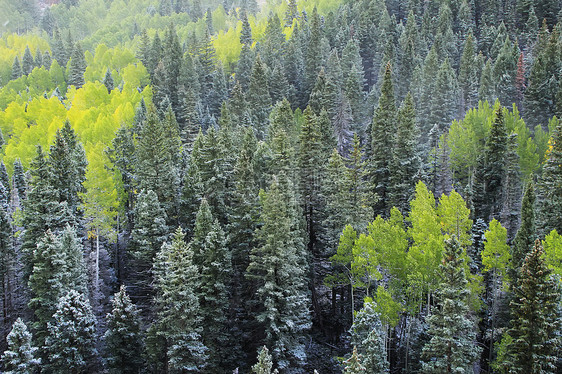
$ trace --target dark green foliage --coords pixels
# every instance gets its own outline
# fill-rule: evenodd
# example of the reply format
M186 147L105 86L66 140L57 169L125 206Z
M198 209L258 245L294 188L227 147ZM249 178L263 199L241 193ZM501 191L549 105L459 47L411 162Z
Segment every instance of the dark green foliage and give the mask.
M397 207L401 212L406 213L408 209L409 198L413 195L415 184L420 176L420 162L417 150L418 138L419 138L417 126L415 120L415 110L412 95L408 94L399 111L398 116L398 129L397 129L390 170L390 185L388 197L390 206Z
M124 286L121 286L119 292L114 295L112 302L112 311L106 315L107 326L107 330L104 337L106 344L106 355L110 369L110 373L134 374L139 372L143 364L142 353L143 355L143 341L141 331L141 325L137 308L131 301L127 294Z
M95 318L87 298L82 294L73 289L59 299L53 319L52 323L49 323L49 334L46 341L46 346L48 354L48 360L46 363L49 370L55 373L76 373L91 372L93 361L97 354L95 346Z
M508 333L514 341L508 346L508 354L503 366L513 373L555 373L556 356L559 352L560 342L559 337L555 334L559 331L560 321L560 313L559 309L560 297L560 288L559 283L545 263L543 249L539 240L537 240L532 251L528 253L518 273L518 280L514 290L514 299L510 302L512 314L511 327Z
M520 219L522 194L521 179L521 174L519 164L519 157L517 153L517 134L511 134L507 140L507 145L504 162L505 164L504 176L502 178L502 205L500 215L502 224L507 230L507 237L509 243L513 240L519 227Z
M78 89L82 87L85 83L84 78L84 73L86 69L86 63L83 50L79 42L74 47L71 58L69 78L68 79L68 85L74 85Z
M423 348L424 361L422 372L427 373L449 373L453 367L457 372L468 372L478 356L480 349L476 345L475 323L468 317L469 310L467 299L469 292L467 278L465 272L463 250L457 239L455 238L446 241L443 257L443 262L439 267L440 284L435 296L440 307L434 309L434 313L428 317L430 341Z
M543 167L543 172L538 184L538 193L540 212L538 223L540 233L545 236L555 228L558 232L562 232L562 199L559 197L562 196L562 124L558 124L549 142L550 147L548 151L547 160Z
M447 129L457 113L458 91L455 73L451 66L448 57L441 65L437 73L435 84L435 91L431 94L429 123L433 124L437 124L441 132Z
M379 373L383 374L389 372L389 365L386 359L385 344L385 332L381 323L380 317L375 310L375 303L371 301L365 303L363 308L355 316L351 332L351 338L354 349L354 354L362 356L361 364L365 367L365 371L369 373ZM350 372L348 368L345 372Z
M219 371L228 369L228 356L227 351L232 348L234 342L229 339L227 314L229 305L229 294L228 290L232 276L231 254L227 246L225 234L217 219L213 218L207 201L203 199L197 214L192 239L189 244L189 248L193 255L193 264L197 267L198 281L194 288L195 293L199 300L199 307L198 312L201 317L202 335L203 342L209 350L209 356L207 363L208 370Z
M251 26L250 26L246 12L243 11L241 14L242 28L241 36L240 37L240 41L244 46L251 47L253 42Z
M115 88L114 85L114 81L111 72L112 71L108 68L105 74L103 81L103 83L106 87L109 94Z
M516 281L517 273L518 269L523 265L524 260L531 249L535 239L536 239L535 220L535 188L533 183L531 180L527 185L523 198L520 215L521 223L513 242L511 255L512 261L513 277L513 281Z
M157 308L157 319L151 327L152 332L162 344L152 347L150 354L153 358L158 351L163 351L166 362L157 363L169 368L170 373L178 373L199 371L205 367L207 362L206 348L201 341L202 326L199 311L199 301L195 292L198 282L199 275L197 266L192 263L192 253L184 240L184 232L179 228L173 236L172 241L163 245L155 260L155 285L157 292L156 302Z
M263 139L268 125L268 115L271 109L271 99L269 95L269 89L267 79L267 66L262 61L258 54L254 63L249 83L248 93L246 97L251 115L251 119L256 129L258 136L258 138Z
M34 347L32 344L32 334L28 330L26 324L19 317L14 323L10 332L7 337L7 349L2 355L2 361L5 374L23 374L34 373L41 361L42 360L36 358L38 348Z
M260 217L262 225L256 232L257 247L252 250L246 276L255 283L256 289L255 299L257 309L254 315L264 335L260 334L260 341L271 347L273 358L281 370L302 368L306 360L305 345L305 337L312 324L308 308L309 303L306 280L307 264L305 246L299 216L291 183L283 174L274 179L267 193L261 193L261 212Z
M12 68L11 79L14 80L20 78L23 74L23 73L19 60L18 56L16 56L13 63Z
M34 62L33 57L28 46L27 45L22 59L22 71L23 75L29 75L32 71L34 67Z
M388 156L393 150L397 111L396 108L391 73L391 65L387 64L378 105L373 118L370 134L370 152L368 164L371 179L370 181L373 192L377 194L379 198L373 207L375 215L388 215L390 208L387 194L390 187L390 159Z

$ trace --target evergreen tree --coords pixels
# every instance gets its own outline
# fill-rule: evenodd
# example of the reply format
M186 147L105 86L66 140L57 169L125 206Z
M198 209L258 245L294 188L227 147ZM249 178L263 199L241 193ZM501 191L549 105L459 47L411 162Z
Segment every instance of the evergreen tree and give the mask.
M196 267L199 277L195 292L199 300L199 313L202 318L201 322L203 342L209 350L209 358L206 363L209 370L218 371L228 369L226 355L233 342L229 339L227 320L229 302L229 287L232 274L231 254L227 248L225 234L217 220L213 218L207 200L203 199L196 218L192 239L188 245L193 254L193 263Z
M362 309L355 316L351 330L351 338L354 348L354 352L362 356L361 364L365 367L365 371L369 373L379 373L383 374L389 372L389 365L386 359L385 334L379 315L375 310L375 303L372 301L367 301Z
M532 251L528 253L521 268L518 272L518 280L514 290L514 299L510 302L512 314L511 329L507 332L512 339L512 343L507 348L509 354L503 365L513 373L554 373L557 353L560 346L560 341L557 335L560 324L560 287L558 282L552 275L552 270L545 265L544 251L539 240L537 240Z
M23 72L19 61L19 57L17 56L16 56L12 65L11 80L14 80L20 78L23 74Z
M302 368L306 360L304 338L311 326L306 279L307 265L305 248L295 200L291 184L284 175L280 175L278 180L274 179L267 193L261 195L261 213L260 218L263 224L256 232L256 239L259 244L252 250L246 276L257 284L256 299L259 307L255 315L265 335L264 342L272 348L272 354L280 369L285 370L291 367L293 371Z
M272 358L266 346L263 346L260 350L258 356L258 360L256 364L252 366L252 372L255 374L274 374L278 373L277 369L272 371L273 365Z
M465 272L463 251L457 238L446 240L443 262L439 267L440 285L436 294L437 301L441 307L435 309L433 314L428 317L430 341L423 348L424 361L422 372L427 373L445 373L454 371L467 373L472 370L471 366L478 356L480 350L475 344L475 325L468 315L469 309L467 302L467 297L470 292L467 287L467 280Z
M458 100L458 91L455 73L451 66L448 57L440 66L436 77L435 90L432 94L429 106L430 106L430 113L429 122L432 124L438 124L440 131L444 131L449 128L451 122L456 116L458 110L457 106Z
M420 161L417 153L418 133L415 121L415 110L412 95L408 94L399 111L398 116L398 129L397 129L390 170L389 206L397 207L402 212L407 212L408 208L409 197L413 195L417 176L419 178Z
M512 102L515 96L515 81L517 70L517 64L516 57L513 53L513 47L508 37L506 38L504 43L500 50L493 67L494 79L496 83L496 91L499 101L505 105L507 105Z
M68 81L68 85L74 85L76 89L80 88L85 84L84 78L84 74L87 66L84 55L80 43L77 43L72 52L70 67L70 71Z
M42 64L48 71L51 67L52 61L51 56L48 50L44 52L42 62Z
M153 260L165 241L168 234L168 228L166 224L167 217L165 212L160 205L157 194L150 190L141 190L136 202L135 209L135 223L131 235L131 240L129 250L130 271L129 278L133 286L131 296L143 304L143 306L147 306L153 294L153 275L152 266Z
M107 326L107 330L105 334L106 349L110 373L128 373L133 374L139 372L143 364L142 356L143 352L143 343L141 331L141 324L136 306L131 301L124 286L121 286L119 291L114 296L112 302L112 311L106 315Z
M19 158L14 161L13 170L13 181L14 191L17 192L18 197L20 204L26 199L27 184L24 172L23 167Z
M199 310L199 301L195 291L199 276L197 267L192 263L192 252L184 241L184 232L179 228L173 236L171 243L165 243L157 255L154 266L155 270L157 295L156 299L157 309L157 319L151 328L155 330L156 335L164 341L164 346L158 348L165 351L166 368L169 373L197 372L205 368L207 360L206 349L201 340L202 325Z
M163 52L163 58L162 60L165 73L165 79L166 91L169 97L170 102L175 115L178 116L180 107L179 86L180 73L182 69L182 60L183 54L179 40L179 39L173 24L170 24L165 33Z
M297 5L296 0L289 0L287 1L288 5L284 18L285 22L284 27L289 27L293 25L293 20L299 18L299 14Z
M562 196L562 124L559 123L556 128L549 142L549 148L546 161L543 167L543 172L538 184L538 192L540 212L538 224L540 233L545 235L555 229L559 232L562 232L562 199L559 197Z
M28 330L26 324L19 317L14 323L10 332L7 337L7 350L3 352L2 359L4 373L9 374L26 374L35 372L37 368L40 364L41 360L36 358L38 348L34 347L32 344L32 334Z
M240 39L241 44L243 44L243 45L251 48L253 42L251 26L250 26L246 12L243 11L241 14L242 29Z
M108 68L106 71L103 81L103 83L106 87L108 91L109 95L111 92L114 88L114 81L111 72L112 71Z
M249 83L249 88L247 97L246 97L251 115L251 119L256 129L258 136L258 138L263 139L268 126L268 116L271 109L271 99L269 95L269 89L267 79L267 66L262 61L258 54L254 63Z
M376 111L373 118L370 135L371 145L369 161L369 165L371 176L371 187L378 196L378 200L374 205L374 214L386 216L389 212L388 190L390 189L390 159L387 154L393 151L394 136L396 121L396 108L392 81L390 64L387 64L381 88L381 93Z
M357 348L358 347L354 346L352 354L350 358L345 361L344 360L345 365L344 372L346 374L358 374L366 372L366 368L362 365L361 360L362 356L358 353Z
M66 295L60 297L53 318L53 322L48 324L49 332L45 345L49 357L47 365L50 370L55 373L83 373L92 371L93 360L97 354L96 350L95 329L95 318L90 305L86 297L82 294L74 290L70 290Z
M533 182L529 181L526 188L522 203L520 215L521 219L521 224L513 241L511 254L512 262L511 267L513 271L510 275L513 284L517 284L517 276L518 270L523 264L524 260L532 248L535 238L536 240L535 217L535 188Z
M29 75L32 71L34 67L34 61L30 51L29 46L26 46L26 47L22 60L22 71L23 75Z
M306 97L308 97L314 86L317 77L321 67L321 63L322 59L321 56L320 43L322 36L320 21L320 16L318 15L316 7L315 7L311 16L309 27L310 32L308 38L304 64L305 68L305 88L304 92Z
M480 101L488 101L488 103L492 103L496 101L497 95L495 89L495 84L493 76L493 70L490 58L488 59L482 69L480 77L480 87L478 92L478 96Z
M513 240L519 227L520 219L522 193L521 182L520 161L517 152L518 143L517 142L517 135L514 133L508 137L504 163L505 163L504 175L502 179L502 197L503 201L500 216L502 224L506 227L508 234L508 243Z

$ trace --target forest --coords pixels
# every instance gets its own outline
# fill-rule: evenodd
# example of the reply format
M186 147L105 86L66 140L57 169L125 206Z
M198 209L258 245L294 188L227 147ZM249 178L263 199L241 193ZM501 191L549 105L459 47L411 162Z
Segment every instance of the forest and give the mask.
M562 3L554 0L0 0L0 372L15 374L52 373L188 373L321 374L562 373L562 121Z

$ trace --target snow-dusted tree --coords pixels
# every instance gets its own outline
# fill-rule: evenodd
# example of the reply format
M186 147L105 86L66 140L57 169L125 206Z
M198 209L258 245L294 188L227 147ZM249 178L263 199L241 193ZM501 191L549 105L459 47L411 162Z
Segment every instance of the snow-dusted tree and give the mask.
M439 270L440 282L438 289L435 294L439 307L434 309L434 313L428 317L430 339L423 348L423 355L424 361L422 369L422 373L468 373L472 370L471 365L478 358L480 348L475 344L476 334L476 327L474 322L468 317L469 311L467 300L470 292L465 272L463 250L457 239L453 237L445 242L445 247L442 263Z
M119 292L116 293L112 301L112 312L108 313L106 319L108 328L105 334L106 348L108 364L110 373L116 374L121 373L125 374L128 373L132 374L139 373L143 363L142 352L143 354L143 340L141 330L141 324L138 311L136 307L131 301L124 286L121 286Z
M201 341L201 318L199 312L199 302L195 290L200 275L192 260L193 253L184 241L185 233L178 227L170 243L165 243L158 254L154 266L156 287L157 319L152 328L154 332L164 345L156 348L165 351L166 365L171 373L178 373L195 372L204 368L207 360L206 348Z
M95 318L88 300L86 299L84 295L74 290L70 290L65 296L61 297L58 303L56 312L53 316L53 321L48 324L49 334L46 340L45 348L48 353L48 360L47 365L51 372L56 373L82 373L91 372L93 360L97 354L96 348L95 327Z
M267 347L263 346L260 350L258 356L258 362L252 366L252 372L255 374L274 374L279 373L277 369L272 370L273 366L272 358Z
M34 373L41 361L41 360L36 357L37 348L32 345L32 335L29 331L25 323L19 317L14 323L11 331L7 337L7 349L2 356L3 369L5 374L27 374Z
M386 333L383 329L379 314L375 310L375 302L371 301L367 301L362 309L356 314L351 331L352 344L354 345L354 354L357 353L362 357L360 363L368 373L388 373L389 369L389 364L386 359L385 342L384 338ZM361 371L351 371L352 374Z
M362 365L361 360L362 356L359 354L356 346L354 346L352 354L348 360L344 361L345 366L344 370L344 374L355 374L366 373L367 371L366 367Z
M307 267L306 254L299 214L291 184L283 174L273 180L268 191L261 193L261 216L262 226L256 231L257 247L252 250L246 276L256 284L256 301L259 306L255 317L264 330L266 345L272 347L272 355L280 370L290 369L297 371L306 363L305 336L311 325L310 315L308 310L309 302L306 278Z

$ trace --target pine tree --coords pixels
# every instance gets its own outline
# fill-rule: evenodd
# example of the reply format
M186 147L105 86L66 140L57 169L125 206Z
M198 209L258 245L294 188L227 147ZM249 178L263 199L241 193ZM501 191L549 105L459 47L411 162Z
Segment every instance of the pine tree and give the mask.
M48 50L44 52L42 62L42 64L48 71L51 67L52 61L51 56Z
M111 91L115 88L114 85L114 81L111 72L112 71L108 68L106 71L103 81L103 83L106 87L108 91L109 94L111 94Z
M193 254L193 263L196 267L199 277L195 292L199 300L199 313L201 317L203 343L209 349L208 370L220 371L228 368L227 364L228 348L232 346L232 342L229 338L227 320L230 281L232 277L231 253L227 247L225 234L217 219L213 218L207 201L203 199L196 218L192 239L188 245Z
M379 314L375 310L375 302L371 301L366 301L362 310L356 313L351 331L351 338L354 348L354 352L362 356L361 364L365 367L365 371L369 373L379 373L383 374L389 372L389 364L386 357L385 337L386 333L382 326Z
M443 62L440 66L436 76L435 89L436 91L432 93L430 104L430 113L429 122L432 124L437 124L440 130L444 131L449 128L450 124L455 117L458 110L457 106L458 100L458 87L455 73L451 66L448 58Z
M293 25L293 20L299 18L299 14L297 5L296 0L288 0L288 6L284 18L285 22L284 27L289 27Z
M430 341L423 348L424 361L422 372L427 373L445 373L454 371L459 372L469 372L473 363L479 355L479 349L475 344L475 325L468 315L469 309L467 302L467 297L470 292L467 287L467 280L465 272L463 251L457 238L446 240L443 262L439 268L440 285L436 293L437 301L441 308L435 308L433 314L428 317Z
M558 282L552 275L552 270L545 265L544 251L539 240L537 240L532 251L527 255L522 266L518 272L518 280L514 290L514 298L510 304L512 313L511 328L508 332L513 342L508 347L509 354L504 366L514 373L554 373L560 341L557 335L560 325L560 287Z
M14 80L20 78L23 74L23 72L19 61L19 57L17 56L16 56L12 65L11 76L11 80Z
M21 205L23 201L26 198L27 184L24 172L23 167L19 158L14 161L13 170L13 181L14 191L17 192L18 198Z
M256 129L259 139L263 139L265 135L268 124L268 116L271 109L271 99L269 95L269 89L267 79L267 66L262 61L258 54L254 63L249 83L249 88L247 97L246 97L251 115L251 119Z
M540 214L538 223L539 231L543 236L555 229L559 232L562 232L562 199L559 197L562 196L562 124L558 124L552 136L549 141L549 148L546 161L543 167L543 172L538 184L539 210Z
M183 54L177 34L173 24L171 24L166 31L164 40L163 57L162 61L164 66L166 91L169 96L172 108L177 118L180 106L179 85L180 73L182 69L182 64Z
M199 276L197 267L192 263L192 253L184 240L185 233L179 228L173 236L171 243L165 243L159 251L154 263L157 294L156 300L157 308L157 319L152 327L164 342L164 346L159 348L165 351L166 366L171 373L194 372L202 370L206 365L207 360L206 349L201 340L202 325L199 310L199 301L195 291Z
M520 161L517 152L518 143L517 142L517 134L513 133L508 137L507 146L504 163L505 163L505 174L502 179L502 206L500 214L501 221L508 232L508 243L513 240L519 227L520 219L522 193L521 182Z
M23 75L29 75L32 71L34 67L34 61L30 51L29 46L26 46L26 47L23 58L22 59L22 71Z
M240 39L241 44L245 45L243 46L251 47L253 42L251 26L250 26L246 12L243 11L241 14L242 29Z
M386 216L389 212L389 203L387 194L390 188L390 159L387 155L393 150L394 136L396 121L396 108L392 81L390 64L387 64L381 88L381 93L376 111L373 118L370 135L371 146L370 150L369 165L371 176L371 187L378 196L377 203L374 204L374 214Z
M348 360L344 361L345 365L344 372L346 374L358 374L366 372L368 370L362 364L361 359L362 361L362 356L358 353L357 348L358 347L354 346L352 354Z
M304 339L311 326L311 321L308 309L309 304L306 279L307 265L305 248L302 238L303 236L291 184L284 175L280 175L279 180L274 179L267 193L261 195L261 213L260 218L263 225L256 232L256 239L259 244L252 250L246 276L255 283L257 289L255 299L259 306L255 316L265 335L264 343L272 348L272 354L281 371L291 367L293 371L302 368L306 360Z
M322 38L322 35L320 23L320 18L315 7L311 16L309 27L310 30L307 44L304 67L305 65L305 90L304 88L305 97L308 97L313 88L317 77L321 67L321 60L320 42Z
M143 343L141 329L141 324L138 311L136 307L131 301L123 284L114 296L112 302L112 311L106 315L107 326L107 330L104 337L106 344L106 355L110 369L110 373L129 373L131 374L138 373L143 364L142 353L143 355Z
M70 73L68 81L68 85L74 85L78 89L82 87L85 83L84 78L84 74L87 67L83 51L79 42L74 47L72 54L70 66Z
M486 101L489 103L493 103L497 98L497 94L495 90L495 83L493 77L493 70L490 58L488 59L482 69L480 77L480 87L478 93L478 97L480 101Z
M496 83L496 92L500 103L507 105L513 101L515 94L515 80L517 72L517 63L516 58L513 54L513 47L509 38L506 38L504 43L499 52L493 68L494 80Z
M91 372L94 358L97 354L96 350L95 329L95 318L90 305L86 297L82 294L74 290L70 290L66 295L60 297L54 314L52 323L48 323L49 334L46 340L45 345L49 357L47 365L50 370L55 373L72 373Z
M38 348L34 347L32 344L32 334L28 330L26 324L19 317L14 323L10 332L7 337L7 350L3 352L2 359L4 373L9 374L26 374L35 372L37 368L40 364L41 360L36 358Z
M390 187L388 192L389 200L389 206L397 207L403 213L407 212L409 199L413 194L417 176L419 178L420 161L417 153L418 135L418 129L415 121L416 115L412 95L408 94L398 113L398 125L392 157L390 172Z
M258 360L256 364L252 366L252 372L255 374L274 374L278 373L277 369L272 371L273 365L272 358L267 347L263 346L260 350L258 356Z
M517 284L517 278L518 270L523 264L525 259L532 248L533 244L536 239L535 218L535 188L533 182L529 181L526 188L522 203L520 215L521 219L521 223L513 242L511 256L512 260L510 277L512 281L512 284Z
M128 252L129 256L130 270L129 278L132 284L132 288L131 296L144 306L147 306L153 294L153 275L152 266L153 260L165 241L169 232L166 223L167 217L165 211L161 207L156 193L150 190L141 190L136 202L135 209L135 223L131 235L131 240Z

